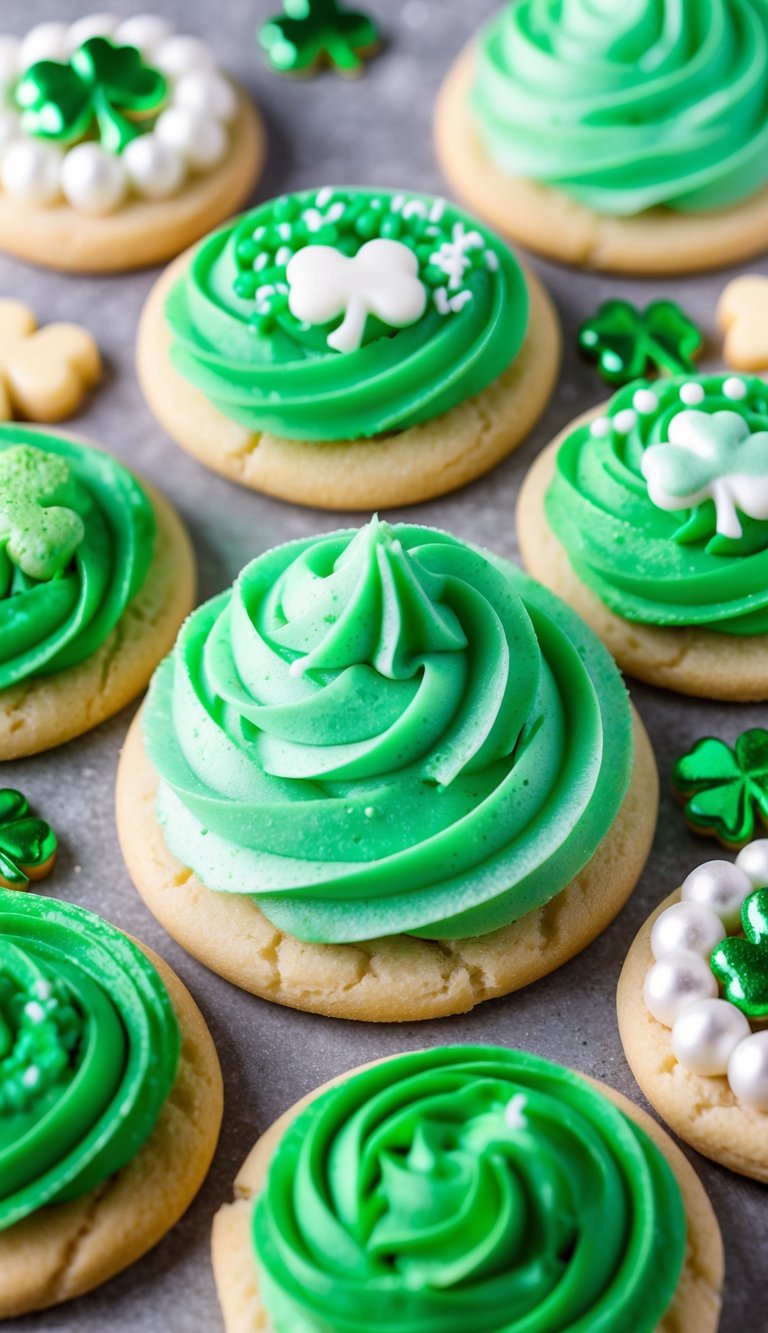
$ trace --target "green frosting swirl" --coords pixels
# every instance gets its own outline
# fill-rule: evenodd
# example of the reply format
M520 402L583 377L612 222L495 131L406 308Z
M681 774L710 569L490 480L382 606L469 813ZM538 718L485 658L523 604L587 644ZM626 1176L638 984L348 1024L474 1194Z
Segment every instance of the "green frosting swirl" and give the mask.
M0 896L0 1231L43 1207L83 1195L130 1162L148 1138L175 1079L181 1039L173 1007L160 977L139 948L108 923L79 907L40 897L6 892Z
M665 1159L642 1130L578 1075L533 1055L503 1048L456 1046L400 1056L363 1071L324 1093L298 1116L279 1143L252 1218L260 1290L275 1333L549 1333L651 1333L671 1302L684 1261L686 1222L679 1186Z
M624 686L606 653L578 618L514 567L437 530L374 522L364 528L291 543L261 555L244 569L232 589L194 612L152 684L144 719L147 750L161 781L157 808L169 848L213 890L253 895L266 916L280 928L306 941L348 941L406 932L440 938L484 933L518 918L556 895L588 861L615 818L628 784L632 760L630 716Z
M0 426L0 689L42 674L62 670L88 658L104 641L142 585L151 561L156 524L151 503L131 474L113 457L70 440L9 424Z
M508 174L545 182L562 189L602 214L629 215L658 204L690 212L724 208L752 194L768 181L768 0L600 0L520 0L507 6L482 34L471 104L483 144L493 160Z
M709 375L634 382L612 397L606 416L575 428L562 443L557 456L556 474L544 501L549 524L565 548L573 569L607 606L625 619L663 626L697 626L737 636L768 633L768 387L761 379ZM652 477L664 477L676 510L662 510L649 494L648 457L653 459ZM742 532L740 537L728 536L726 529Z
M166 309L173 365L225 415L250 429L305 440L351 439L400 430L439 415L481 391L510 366L522 344L529 314L526 281L512 253L493 233L449 203L423 195L327 188L272 200L207 238L170 294ZM341 312L321 325L309 325L290 313L289 259L308 246L329 246L349 261L367 242L381 238L402 243L414 254L427 298L421 318L398 330L370 314L365 321L362 345L342 353L328 346L328 338L339 325ZM343 293L344 273L332 285Z

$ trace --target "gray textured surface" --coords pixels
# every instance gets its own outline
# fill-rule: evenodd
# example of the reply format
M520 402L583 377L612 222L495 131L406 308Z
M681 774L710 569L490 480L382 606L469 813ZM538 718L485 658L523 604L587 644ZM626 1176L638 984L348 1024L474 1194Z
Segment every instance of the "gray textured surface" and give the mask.
M2 785L20 786L61 833L62 849L56 873L46 886L52 895L76 900L130 930L162 953L190 987L208 1020L220 1053L226 1085L226 1114L221 1142L209 1180L185 1219L149 1256L104 1288L70 1306L13 1323L20 1333L120 1330L184 1333L221 1327L208 1258L209 1219L229 1193L232 1177L257 1136L278 1114L315 1085L365 1060L430 1043L486 1040L525 1047L590 1073L642 1102L622 1053L614 1016L615 985L627 945L649 911L710 848L687 832L668 789L672 759L704 732L728 737L765 720L765 708L707 706L637 686L631 692L651 733L662 777L663 795L659 828L650 864L628 908L600 940L571 964L519 995L484 1005L467 1017L395 1027L353 1025L287 1011L246 996L186 956L150 916L127 878L117 846L113 818L113 777L130 710L85 738L49 755L3 766ZM268 72L254 46L255 24L279 7L270 0L155 0L155 9L211 39L218 57L257 98L269 117L271 157L258 197L324 183L369 183L439 191L443 188L430 145L431 106L442 72L474 27L497 6L488 0L364 0L386 25L390 46L360 82L347 84L330 75L297 85ZM135 324L154 273L94 280L54 275L0 258L0 293L29 300L40 320L79 319L96 334L109 366L107 380L76 425L164 488L189 525L197 549L203 598L226 586L249 557L277 542L339 525L333 514L301 510L242 491L205 471L165 438L144 405L135 382L132 359ZM712 361L719 355L713 308L727 274L672 283L623 282L575 273L534 261L561 309L567 362L556 396L533 438L490 477L449 498L409 511L412 516L514 556L513 505L520 480L539 448L574 415L602 393L597 374L574 357L574 330L599 301L619 291L643 303L662 293L679 300L707 330ZM723 1333L765 1329L766 1201L760 1189L690 1154L711 1196L725 1237L728 1271ZM83 0L3 0L1 27L21 33L43 19L83 16L97 8ZM126 15L142 6L114 0L111 9Z

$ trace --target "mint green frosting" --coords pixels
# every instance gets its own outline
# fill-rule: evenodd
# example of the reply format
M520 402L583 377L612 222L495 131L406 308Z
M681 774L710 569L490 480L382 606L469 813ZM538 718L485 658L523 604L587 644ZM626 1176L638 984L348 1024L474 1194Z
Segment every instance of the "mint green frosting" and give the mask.
M436 938L484 933L518 918L558 894L591 857L616 816L628 784L632 761L631 723L626 693L611 659L579 619L515 567L440 531L409 525L389 526L374 519L368 526L283 545L257 558L242 571L233 589L194 611L153 682L143 718L147 750L160 779L158 811L170 850L212 890L252 895L271 922L300 939L326 942L360 940L404 931Z
M278 1145L253 1213L253 1239L261 1295L275 1333L653 1333L671 1303L684 1262L686 1223L680 1188L667 1162L644 1132L583 1078L532 1054L490 1046L453 1046L399 1056L358 1073L318 1097L289 1126Z
M151 503L133 476L112 456L65 438L8 423L0 427L0 690L34 677L70 667L90 656L106 639L141 586L151 563L156 524Z
M711 375L634 382L612 397L606 415L572 430L559 448L555 476L545 499L546 517L580 579L613 611L629 620L663 626L695 626L734 635L765 634L768 626L768 386L758 378Z
M749 196L768 182L768 0L545 0L518 0L506 6L481 35L471 106L485 151L506 173L554 185L602 214L631 215L658 204L693 212L725 208Z
M425 195L327 187L266 202L205 240L170 293L166 308L173 365L225 415L253 431L269 431L285 437L318 441L364 437L400 430L435 417L480 392L510 366L522 345L528 321L528 294L522 271L507 246L484 226L451 204ZM308 246L326 246L351 259L368 242L378 238L399 241L417 257L419 279L428 293L423 315L400 330L368 315L361 346L343 353L328 346L328 337L342 322L338 314L321 326L304 323L290 312L289 259Z
M116 928L81 907L29 894L0 891L0 1232L47 1205L63 1202L90 1192L134 1158L151 1133L176 1077L181 1036L174 1010L161 977L139 948Z

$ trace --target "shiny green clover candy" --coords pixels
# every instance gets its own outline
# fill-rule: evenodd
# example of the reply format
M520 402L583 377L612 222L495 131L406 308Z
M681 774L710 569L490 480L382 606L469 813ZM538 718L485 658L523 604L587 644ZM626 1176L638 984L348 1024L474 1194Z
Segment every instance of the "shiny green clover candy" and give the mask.
M63 458L28 445L17 445L0 452L0 598L9 591L13 565L26 577L38 581L49 581L68 566L85 533L81 517L66 505L70 468Z
M26 888L30 880L43 878L51 869L57 848L57 839L55 833L45 821L31 816L29 804L24 796L18 791L9 788L0 790L0 886L14 888Z
M768 731L760 727L745 731L738 737L733 748L717 738L703 738L675 764L672 780L676 794L685 801L685 813L688 823L695 831L714 836L727 847L739 848L754 838L757 817L768 825Z
M286 74L304 74L321 65L330 65L343 75L355 75L361 71L363 60L379 44L380 36L374 21L365 13L345 10L337 0L283 0L284 14L270 18L259 30L259 42L266 53L269 63L276 72Z
M768 887L764 887L749 895L742 908L742 924L745 938L735 936L724 939L716 948L710 959L712 971L723 986L726 998L750 1018L768 1017Z
M643 312L626 300L611 300L602 304L595 315L581 325L578 335L578 346L584 356L597 362L598 371L603 379L612 384L624 384L647 375L652 370L676 374L694 370L693 360L703 344L700 331L675 303L668 301L654 301Z
M129 46L116 46L104 37L93 37L73 52L68 63L46 60L33 64L22 76L15 90L16 103L22 110L22 127L32 135L67 143L81 140L96 128L101 146L110 153L118 153L142 131L136 121L160 110L166 96L167 84L161 73L145 64L138 50Z

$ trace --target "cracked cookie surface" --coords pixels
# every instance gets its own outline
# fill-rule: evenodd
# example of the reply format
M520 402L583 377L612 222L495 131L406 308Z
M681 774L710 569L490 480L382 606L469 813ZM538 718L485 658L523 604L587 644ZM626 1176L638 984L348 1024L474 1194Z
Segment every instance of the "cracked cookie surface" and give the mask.
M369 1021L410 1021L466 1012L482 1001L514 991L557 968L589 944L623 908L641 872L653 837L658 799L658 782L650 741L635 714L635 765L628 793L612 827L586 868L546 905L511 925L486 935L464 940L433 941L402 935L356 944L306 944L274 928L250 898L211 892L169 852L155 814L157 779L143 746L140 715L133 722L122 753L117 785L117 830L129 872L151 911L182 946L219 974L252 993L286 1006L336 1017Z

